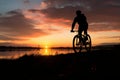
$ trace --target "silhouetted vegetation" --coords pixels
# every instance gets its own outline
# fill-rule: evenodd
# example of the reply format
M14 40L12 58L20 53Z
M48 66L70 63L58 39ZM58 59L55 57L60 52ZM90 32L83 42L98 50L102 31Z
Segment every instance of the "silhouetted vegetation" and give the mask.
M69 54L63 54L52 56L31 55L25 55L17 59L0 59L0 75L1 79L6 80L10 79L11 80L48 80L64 80L62 79L70 80L68 79L77 80L104 80L102 79L106 80L111 79L115 80L119 78L120 74L119 75L120 69L120 49L120 45L114 45L110 47L108 46L107 45L105 50L105 46L101 47L99 45L99 49L88 53L85 52L78 54L73 53ZM107 49L108 48L110 49Z

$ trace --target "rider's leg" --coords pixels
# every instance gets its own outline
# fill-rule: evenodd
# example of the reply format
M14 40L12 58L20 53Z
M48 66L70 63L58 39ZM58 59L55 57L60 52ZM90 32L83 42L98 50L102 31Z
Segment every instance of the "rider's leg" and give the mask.
M87 33L88 27L86 27L88 26L84 27L84 34L87 35Z
M81 39L82 37L82 31L84 30L80 29L79 28L78 33L80 37Z
M78 31L79 36L79 40L80 44L82 40L82 43L84 41L82 37L82 35L83 29L81 28L80 27Z
M88 40L87 36L88 32L87 34L87 29L84 29L85 39L86 40Z

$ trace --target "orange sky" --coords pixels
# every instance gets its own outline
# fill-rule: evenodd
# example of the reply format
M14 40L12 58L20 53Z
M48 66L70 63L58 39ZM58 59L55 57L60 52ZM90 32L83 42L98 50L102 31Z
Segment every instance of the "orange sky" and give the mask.
M55 0L57 1L49 0L40 0L38 3L38 0L32 1L28 0L27 2L22 2L17 5L12 6L13 3L18 3L17 1L13 0L10 2L7 0L3 3L9 3L6 7L9 7L3 10L4 4L0 5L0 11L1 9L0 16L0 33L1 31L0 38L0 45L7 45L33 46L37 46L46 47L44 46L53 47L71 47L72 45L72 40L74 36L77 33L70 33L72 21L75 16L75 11L79 9L86 15L89 25L88 33L91 35L93 47L94 45L107 44L111 44L120 43L120 21L119 16L120 18L119 12L120 14L119 5L119 0L114 0L106 1L92 0L94 1L84 0L80 0L82 1L77 0L72 3L70 2L73 0ZM95 4L99 3L97 6ZM17 9L14 8L17 7Z

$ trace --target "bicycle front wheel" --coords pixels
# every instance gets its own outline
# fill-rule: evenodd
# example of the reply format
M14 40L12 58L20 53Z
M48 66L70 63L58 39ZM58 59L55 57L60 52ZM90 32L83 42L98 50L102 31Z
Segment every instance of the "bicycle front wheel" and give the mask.
M80 53L82 49L82 43L81 45L82 40L81 42L80 37L79 35L75 35L73 39L73 49L75 53Z

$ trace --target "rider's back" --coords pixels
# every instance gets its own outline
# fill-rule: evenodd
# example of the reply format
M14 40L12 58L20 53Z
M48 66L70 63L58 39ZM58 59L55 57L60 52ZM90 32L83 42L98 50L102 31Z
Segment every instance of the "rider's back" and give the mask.
M76 15L76 19L80 27L81 26L88 27L88 25L86 17L84 14L82 14L77 16Z

